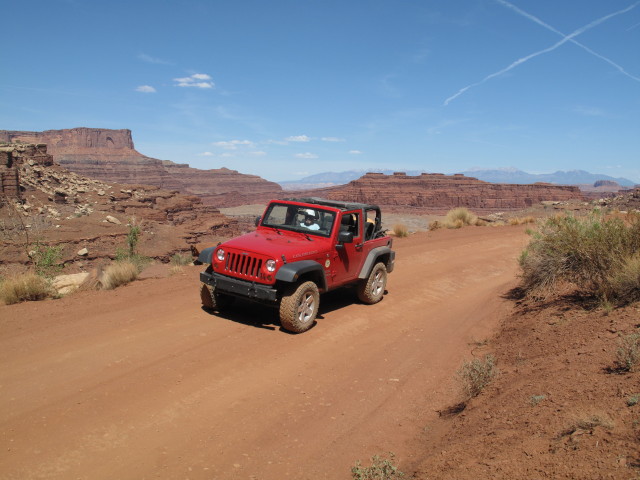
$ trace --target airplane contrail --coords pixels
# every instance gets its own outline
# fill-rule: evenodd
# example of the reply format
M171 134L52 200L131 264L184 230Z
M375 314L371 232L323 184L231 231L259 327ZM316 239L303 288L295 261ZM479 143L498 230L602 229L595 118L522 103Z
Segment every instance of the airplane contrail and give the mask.
M542 21L504 0L497 0L498 2L550 30L564 37L552 46L521 58L515 61L508 66L498 71L487 76L479 82L474 83L462 88L455 94L445 100L444 105L448 105L453 100L472 88L480 85L491 79L503 74L533 58L545 53L547 53L570 41L596 56L609 63L620 71L634 80L640 81L640 79L628 73L621 67L605 57L589 49L573 39L577 36L607 20L615 16L629 11L637 6L640 2L638 1L628 7L602 17L576 30L570 34L566 35Z

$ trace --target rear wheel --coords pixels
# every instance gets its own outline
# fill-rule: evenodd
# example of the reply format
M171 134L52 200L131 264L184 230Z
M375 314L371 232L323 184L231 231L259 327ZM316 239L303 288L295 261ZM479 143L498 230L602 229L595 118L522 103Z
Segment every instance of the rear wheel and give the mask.
M385 264L379 261L373 268L369 276L366 280L361 280L357 288L357 293L358 297L363 303L370 304L374 304L380 301L383 297L386 286L387 276L387 272Z
M231 296L223 294L216 292L214 288L209 285L202 283L201 292L201 299L203 307L211 310L215 310L219 311L223 310L227 307L233 303L234 298Z
M282 327L290 332L301 333L309 329L313 324L317 315L319 304L319 292L315 283L311 281L307 281L298 285L294 285L288 288L281 300L279 313Z

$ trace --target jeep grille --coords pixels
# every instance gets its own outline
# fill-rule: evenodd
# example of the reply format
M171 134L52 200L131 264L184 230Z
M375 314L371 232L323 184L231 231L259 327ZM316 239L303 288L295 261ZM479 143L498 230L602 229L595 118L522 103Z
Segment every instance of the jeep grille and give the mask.
M225 266L225 272L226 272L254 279L261 279L260 272L263 260L246 254L230 253L227 256Z

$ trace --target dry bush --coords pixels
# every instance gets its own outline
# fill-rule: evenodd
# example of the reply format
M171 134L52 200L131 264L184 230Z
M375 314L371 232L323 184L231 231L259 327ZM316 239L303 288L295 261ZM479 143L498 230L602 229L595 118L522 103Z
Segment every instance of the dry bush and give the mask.
M433 221L428 224L428 229L432 231L443 227L442 223L440 221L436 220Z
M400 237L407 237L409 234L407 226L403 224L395 224L393 228L393 232L395 236Z
M443 222L446 228L460 228L467 225L474 225L477 220L477 216L472 213L467 209L463 207L459 207L451 210L447 213Z
M522 272L521 276L524 290L530 293L541 293L546 294L555 290L562 284L574 285L586 293L621 303L628 301L615 291L635 291L637 282L638 265L634 259L640 254L640 215L633 218L631 224L619 218L605 218L597 212L583 218L578 218L568 215L549 218L539 226L527 248L522 252L519 261Z
M486 226L490 223L488 221L480 218L477 218L474 224L476 226Z
M634 369L640 362L640 333L636 333L634 334L628 335L621 338L619 343L619 347L617 351L617 362L620 370L629 372L634 370Z
M512 226L520 225L524 224L535 223L536 219L532 216L528 216L524 217L514 217L509 219L508 223Z
M461 382L464 395L467 400L479 395L485 387L489 385L493 379L497 376L498 370L495 365L495 358L491 355L486 355L483 360L477 358L469 362L464 361L461 367L457 372L458 377Z
M607 280L605 293L607 298L613 300L618 304L621 305L640 301L640 252L623 260L621 267L611 273Z
M0 283L0 299L7 305L9 305L24 301L33 301L42 300L49 297L53 297L54 293L48 281L44 278L34 273L25 274L6 279Z
M177 253L172 256L170 260L170 264L174 266L185 266L193 264L193 259L191 254Z
M131 282L137 278L139 272L138 267L135 263L127 261L122 261L113 263L107 267L105 269L100 280L103 288L108 290L113 289Z
M404 477L404 473L400 471L394 463L395 455L391 452L389 455L389 459L374 455L371 459L372 464L368 467L364 467L358 460L355 466L351 468L352 480L392 480Z

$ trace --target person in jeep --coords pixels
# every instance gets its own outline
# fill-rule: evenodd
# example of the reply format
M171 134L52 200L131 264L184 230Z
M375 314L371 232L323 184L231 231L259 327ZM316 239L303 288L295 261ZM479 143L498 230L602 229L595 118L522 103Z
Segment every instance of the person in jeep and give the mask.
M200 274L202 306L209 311L221 311L229 306L236 297L279 308L282 329L297 333L303 332L314 326L320 303L320 294L342 287L353 287L360 301L366 304L374 304L382 300L386 290L387 274L393 272L395 257L391 239L382 228L380 208L376 205L311 198L271 200L262 215L256 219L256 230L201 251L198 260L209 267Z
M311 209L304 210L305 215L304 220L299 226L304 227L310 230L319 230L320 228L316 221L316 212Z

